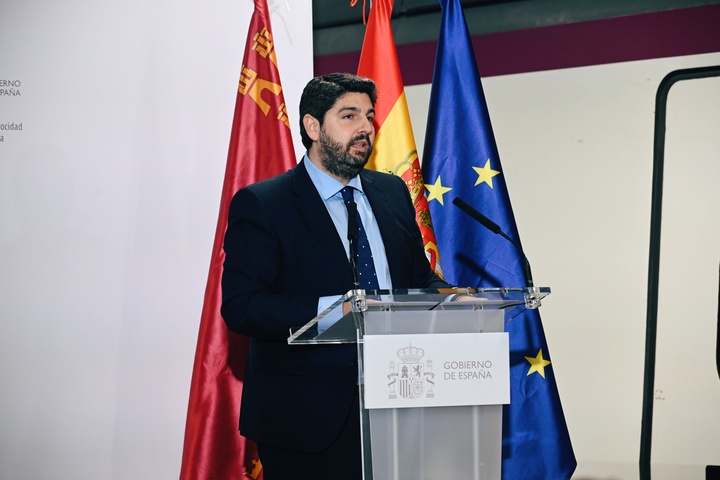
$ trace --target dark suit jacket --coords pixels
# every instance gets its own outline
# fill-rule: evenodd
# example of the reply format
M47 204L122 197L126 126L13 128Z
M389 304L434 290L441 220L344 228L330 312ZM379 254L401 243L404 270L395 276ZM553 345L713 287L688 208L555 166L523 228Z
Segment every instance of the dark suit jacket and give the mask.
M222 284L222 315L231 330L251 337L244 382L240 426L241 434L258 442L277 447L313 453L325 449L335 438L348 415L357 386L357 354L355 345L291 346L287 344L290 329L300 327L316 316L318 297L343 294L352 289L352 276L342 241L302 162L298 166L283 174L241 189L231 201L224 247L226 254ZM378 223L385 247L394 288L448 287L433 273L425 256L420 232L415 222L415 211L403 180L395 176L365 169L360 175L364 189Z

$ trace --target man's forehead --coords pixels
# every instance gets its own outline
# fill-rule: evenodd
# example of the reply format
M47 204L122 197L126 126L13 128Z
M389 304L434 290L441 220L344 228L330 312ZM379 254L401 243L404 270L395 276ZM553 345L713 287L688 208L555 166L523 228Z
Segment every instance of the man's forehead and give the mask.
M373 111L374 108L368 94L357 92L347 92L338 98L334 104L332 109L342 110L346 110L350 109L355 110L364 110Z

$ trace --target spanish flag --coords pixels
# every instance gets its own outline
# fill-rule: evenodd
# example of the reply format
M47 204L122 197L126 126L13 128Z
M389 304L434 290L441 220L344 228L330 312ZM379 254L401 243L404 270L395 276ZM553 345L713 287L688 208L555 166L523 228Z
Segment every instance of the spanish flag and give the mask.
M401 176L408 186L416 211L416 220L423 237L424 246L432 267L438 275L442 276L437 245L430 216L421 169L411 125L404 88L390 21L394 0L374 0L372 5L359 62L358 75L373 79L377 85L378 95L375 120L376 134L375 147L368 164L368 168Z

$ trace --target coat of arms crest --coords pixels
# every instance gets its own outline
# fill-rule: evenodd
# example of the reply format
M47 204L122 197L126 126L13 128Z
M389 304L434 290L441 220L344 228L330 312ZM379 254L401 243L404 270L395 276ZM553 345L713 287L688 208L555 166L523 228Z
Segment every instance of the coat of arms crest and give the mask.
M388 386L390 390L389 399L396 399L398 394L402 397L408 399L413 399L418 398L424 395L428 398L433 398L434 374L432 371L432 360L421 362L425 354L423 349L410 344L406 347L402 348L397 351L397 356L402 362L396 365L394 361L390 361L390 372L388 376L389 382Z

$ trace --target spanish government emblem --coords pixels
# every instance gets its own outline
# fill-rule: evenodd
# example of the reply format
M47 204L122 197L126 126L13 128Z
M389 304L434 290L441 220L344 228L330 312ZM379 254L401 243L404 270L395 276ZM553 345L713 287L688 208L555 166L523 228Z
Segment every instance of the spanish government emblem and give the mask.
M389 399L396 399L398 394L402 397L408 399L414 399L425 395L426 398L433 398L434 374L432 371L432 360L420 362L425 354L423 349L410 344L406 347L402 348L397 351L397 356L401 362L397 365L394 360L390 362L389 368L390 372L388 376Z

